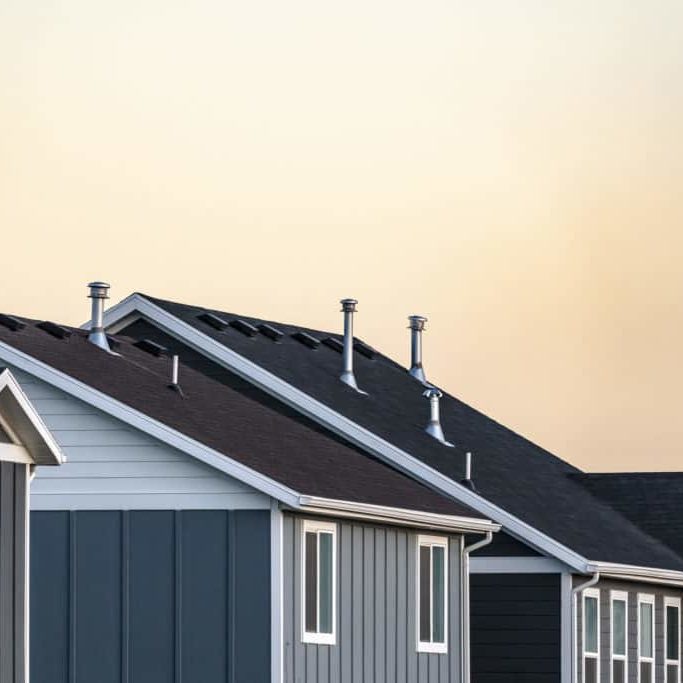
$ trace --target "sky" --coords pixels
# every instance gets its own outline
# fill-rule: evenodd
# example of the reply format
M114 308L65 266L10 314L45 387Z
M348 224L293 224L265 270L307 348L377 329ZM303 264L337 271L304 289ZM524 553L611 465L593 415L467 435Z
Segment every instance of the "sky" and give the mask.
M114 301L136 291L260 317L340 330L339 298L359 298L356 335L408 364L408 314L426 314L425 365L430 380L569 461L589 471L683 470L682 400L683 296L683 4L678 0L555 0L458 0L249 0L119 0L2 0L0 15L0 310L77 325L89 316L86 283L96 278L111 282Z

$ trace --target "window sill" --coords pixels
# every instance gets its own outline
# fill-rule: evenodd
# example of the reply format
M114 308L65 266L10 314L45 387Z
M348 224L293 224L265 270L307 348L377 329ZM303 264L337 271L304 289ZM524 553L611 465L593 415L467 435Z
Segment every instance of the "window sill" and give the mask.
M417 653L448 654L448 648L446 643L434 643L420 642L417 646Z
M334 645L336 645L336 639L335 634L311 633L304 633L301 641L305 644Z

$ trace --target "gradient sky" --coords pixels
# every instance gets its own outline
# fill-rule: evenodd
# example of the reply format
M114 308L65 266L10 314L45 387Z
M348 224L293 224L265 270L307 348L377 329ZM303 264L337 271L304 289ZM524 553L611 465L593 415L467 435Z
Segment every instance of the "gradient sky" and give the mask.
M88 317L85 284L92 279L110 280L114 299L136 290L248 314L339 329L339 297L358 297L357 335L407 363L406 315L419 312L431 318L425 341L425 365L431 380L582 468L595 471L683 469L682 364L683 334L683 4L678 0L534 0L467 2L460 0L220 0L119 0L2 0L0 15L0 310L77 324Z

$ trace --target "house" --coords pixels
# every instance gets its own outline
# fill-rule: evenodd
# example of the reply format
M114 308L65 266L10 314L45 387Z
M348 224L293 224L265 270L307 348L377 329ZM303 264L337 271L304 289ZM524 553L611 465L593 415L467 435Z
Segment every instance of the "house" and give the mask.
M680 602L683 591L683 555L680 544L680 479L667 478L669 506L661 509L640 498L634 507L633 488L603 484L453 397L432 388L423 364L422 346L425 318L410 317L411 357L406 367L389 359L353 335L355 301L343 300L345 334L330 333L134 294L107 310L102 323L107 331L159 346L179 356L181 364L238 392L313 424L353 447L502 526L492 543L471 554L470 629L463 632L465 652L471 653L471 680L477 683L607 683L668 683L681 680Z
M26 683L28 679L28 613L29 593L28 589L29 485L36 467L59 465L64 459L56 443L8 369L0 367L0 681L8 683Z
M387 464L284 403L237 378L225 380L221 366L209 372L168 355L157 342L107 333L101 328L105 285L92 283L93 324L85 331L46 321L0 315L0 358L48 431L43 437L67 454L64 466L38 474L31 490L31 683L257 683L271 681L399 681L460 682L467 678L468 554L491 541L499 526L484 515ZM260 336L276 349L288 349L275 331L265 329Z

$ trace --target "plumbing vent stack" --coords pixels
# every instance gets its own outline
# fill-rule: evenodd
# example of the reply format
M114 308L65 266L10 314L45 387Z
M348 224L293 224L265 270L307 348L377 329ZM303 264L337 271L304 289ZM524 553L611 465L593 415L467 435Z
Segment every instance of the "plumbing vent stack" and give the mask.
M422 364L422 334L427 318L419 315L412 315L408 317L410 322L409 327L411 331L411 366L408 373L424 384L426 379Z
M434 387L431 387L422 394L430 400L430 419L425 431L433 437L445 445L452 447L454 445L446 441L440 422L440 412L439 401L442 396L442 392Z
M466 455L465 470L465 478L461 483L472 491L476 491L476 488L472 479L472 453L467 451Z
M178 355L173 355L172 360L172 380L171 382L173 386L178 386L178 379L179 359Z
M92 301L90 332L88 336L89 341L102 349L106 351L111 351L104 329L103 318L105 300L108 299L108 292L110 285L104 282L92 282L89 284L90 292L89 297Z
M342 308L344 315L343 364L343 371L340 380L355 390L360 392L355 377L353 369L353 316L356 310L357 300L348 298L341 300Z

